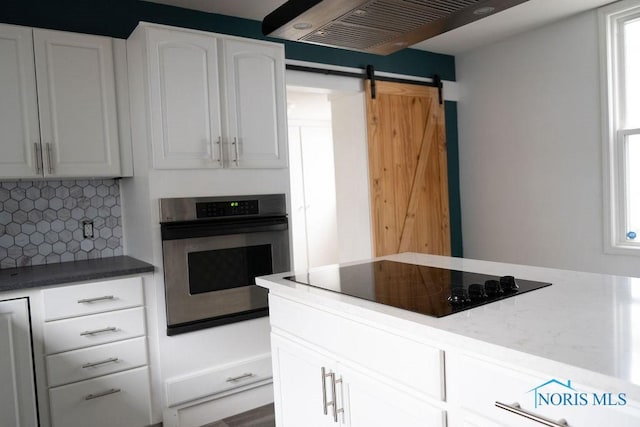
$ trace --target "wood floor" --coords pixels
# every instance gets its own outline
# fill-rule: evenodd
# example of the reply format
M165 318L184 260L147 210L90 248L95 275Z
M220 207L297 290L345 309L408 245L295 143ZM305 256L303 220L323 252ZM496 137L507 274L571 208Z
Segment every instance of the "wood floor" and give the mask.
M275 423L274 408L273 404L270 404L221 420L207 425L201 427L275 427Z

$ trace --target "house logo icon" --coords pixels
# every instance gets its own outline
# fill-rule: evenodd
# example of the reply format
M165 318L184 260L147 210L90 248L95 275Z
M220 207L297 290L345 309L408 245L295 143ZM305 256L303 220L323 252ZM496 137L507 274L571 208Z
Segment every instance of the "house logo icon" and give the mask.
M529 390L527 393L532 393L534 397L534 407L537 408L543 406L586 406L590 405L597 406L623 406L627 404L626 393L613 393L609 392L601 393L589 393L576 390L569 379L565 383L554 378L543 383Z
M550 395L558 394L559 396L566 393L570 395L577 392L571 385L571 380L567 380L566 384L554 378L538 386L531 389L527 393L534 392L534 407L537 408L540 403L545 404L550 404L549 399L545 399L546 396L550 396L549 393L544 393L544 389L552 385L557 385L563 388L570 390L570 392L565 390L565 393L552 393Z

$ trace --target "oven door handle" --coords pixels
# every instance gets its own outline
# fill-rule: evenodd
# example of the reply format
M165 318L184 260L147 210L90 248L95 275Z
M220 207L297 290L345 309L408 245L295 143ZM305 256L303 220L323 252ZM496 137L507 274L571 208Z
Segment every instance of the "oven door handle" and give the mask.
M165 223L161 223L161 230L162 240L171 240L214 236L219 235L226 235L243 234L263 232L283 231L288 229L288 220L287 216L267 216L255 218L205 220Z

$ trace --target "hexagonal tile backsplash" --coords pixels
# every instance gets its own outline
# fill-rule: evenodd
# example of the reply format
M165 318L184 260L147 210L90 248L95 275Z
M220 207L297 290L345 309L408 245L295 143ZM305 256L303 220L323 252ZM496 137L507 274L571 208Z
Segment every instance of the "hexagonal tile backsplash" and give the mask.
M100 180L40 181L0 182L0 268L6 268L108 257L122 254L122 222L118 181L110 179ZM94 232L92 238L84 238L82 229L83 221L93 221Z

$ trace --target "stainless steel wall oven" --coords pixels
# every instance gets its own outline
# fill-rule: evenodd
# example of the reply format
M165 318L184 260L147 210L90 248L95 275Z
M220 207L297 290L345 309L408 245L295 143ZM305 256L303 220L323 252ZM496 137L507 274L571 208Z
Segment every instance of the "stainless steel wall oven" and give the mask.
M288 271L290 266L288 221L284 194L267 195L160 199L160 205L168 336L200 329L241 321L268 315L267 291L255 285L255 276Z

